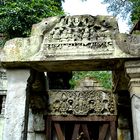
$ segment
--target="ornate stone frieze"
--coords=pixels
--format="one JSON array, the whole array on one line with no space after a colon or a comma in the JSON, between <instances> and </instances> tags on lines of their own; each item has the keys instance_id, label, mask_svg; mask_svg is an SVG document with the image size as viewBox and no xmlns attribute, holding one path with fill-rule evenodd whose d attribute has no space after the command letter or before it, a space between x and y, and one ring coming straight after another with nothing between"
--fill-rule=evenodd
<instances>
[{"instance_id":1,"label":"ornate stone frieze","mask_svg":"<svg viewBox=\"0 0 140 140\"><path fill-rule=\"evenodd\" d=\"M48 93L49 100L48 101L48 114L51 115L65 115L63 116L72 115L80 116L87 115L116 115L116 109L115 96L111 93L107 91L100 90L96 91L92 90L79 91L71 90L49 90Z\"/></svg>"}]
</instances>

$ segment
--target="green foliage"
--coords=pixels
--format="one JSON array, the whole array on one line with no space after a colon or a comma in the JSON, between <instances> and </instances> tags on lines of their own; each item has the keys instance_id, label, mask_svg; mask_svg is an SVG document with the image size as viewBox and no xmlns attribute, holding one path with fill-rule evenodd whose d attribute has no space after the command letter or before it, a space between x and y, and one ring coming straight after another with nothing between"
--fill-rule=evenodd
<instances>
[{"instance_id":1,"label":"green foliage","mask_svg":"<svg viewBox=\"0 0 140 140\"><path fill-rule=\"evenodd\" d=\"M51 17L49 16L63 15L64 13L62 9L61 2L60 0L2 0L4 1L0 1L0 32L3 33L7 34L8 38L29 36L32 24L39 22L42 18Z\"/></svg>"},{"instance_id":2,"label":"green foliage","mask_svg":"<svg viewBox=\"0 0 140 140\"><path fill-rule=\"evenodd\" d=\"M107 3L109 4L108 9L108 11L113 13L114 16L120 15L125 19L128 15L129 13L130 15L131 21L134 22L139 20L140 18L140 0L103 0L103 3Z\"/></svg>"},{"instance_id":3,"label":"green foliage","mask_svg":"<svg viewBox=\"0 0 140 140\"><path fill-rule=\"evenodd\" d=\"M0 39L0 48L3 47L6 41L6 39Z\"/></svg>"},{"instance_id":4,"label":"green foliage","mask_svg":"<svg viewBox=\"0 0 140 140\"><path fill-rule=\"evenodd\" d=\"M140 20L140 0L131 0L131 1L133 4L132 12L131 17L132 22L133 21L137 21Z\"/></svg>"},{"instance_id":5,"label":"green foliage","mask_svg":"<svg viewBox=\"0 0 140 140\"><path fill-rule=\"evenodd\" d=\"M104 0L103 3L109 3L108 10L108 11L113 13L114 16L116 16L121 13L121 16L125 17L126 15L126 13L130 13L131 11L132 5L133 4L129 2L131 1L125 0Z\"/></svg>"},{"instance_id":6,"label":"green foliage","mask_svg":"<svg viewBox=\"0 0 140 140\"><path fill-rule=\"evenodd\" d=\"M112 87L112 76L111 72L105 71L79 71L81 72L74 71L73 74L73 76L71 80L70 81L71 88L74 88L77 83L78 82L80 81L78 80L84 79L82 78L88 77L96 79L105 89L111 89Z\"/></svg>"}]
</instances>

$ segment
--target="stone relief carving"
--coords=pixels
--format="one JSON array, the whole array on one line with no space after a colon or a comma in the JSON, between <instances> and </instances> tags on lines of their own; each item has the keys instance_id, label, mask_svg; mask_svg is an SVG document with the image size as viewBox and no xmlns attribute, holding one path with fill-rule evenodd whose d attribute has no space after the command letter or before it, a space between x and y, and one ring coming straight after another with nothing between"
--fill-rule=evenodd
<instances>
[{"instance_id":1,"label":"stone relief carving","mask_svg":"<svg viewBox=\"0 0 140 140\"><path fill-rule=\"evenodd\" d=\"M114 115L116 114L116 110L115 99L114 95L109 92L104 91L100 90L99 91L87 90L83 91L67 90L49 90L48 93L49 100L48 103L49 105L48 109L49 115L65 115L63 116L70 115Z\"/></svg>"},{"instance_id":2,"label":"stone relief carving","mask_svg":"<svg viewBox=\"0 0 140 140\"><path fill-rule=\"evenodd\" d=\"M42 44L44 53L46 52L47 54L48 55L52 53L53 55L54 51L60 50L64 50L67 51L71 49L71 50L76 49L88 49L83 51L87 51L88 53L93 50L98 52L102 51L102 53L107 53L110 51L112 52L114 49L112 36L110 31L118 32L117 31L117 24L107 21L112 18L109 18L103 19L99 17L95 17L87 15L82 15L84 16L65 16L61 17L59 22L57 23L56 24L53 29L48 32L44 35L44 39ZM58 51L57 54L59 54Z\"/></svg>"},{"instance_id":3,"label":"stone relief carving","mask_svg":"<svg viewBox=\"0 0 140 140\"><path fill-rule=\"evenodd\" d=\"M103 37L104 37L104 39L108 36L104 33L108 32L107 28L106 30L101 30L101 26L94 26L94 22L92 26L89 24L92 24L87 22L85 25L83 21L79 21L79 22L75 24L76 23L72 21L74 20L69 20L73 17L67 17L68 19L67 18L68 23L62 23L61 24L62 20L61 18L60 23L56 24L56 25L49 33L45 35L46 39L45 43L46 42L53 42L54 40L54 42L58 41L56 42L71 41L81 41L83 39L89 40L93 38L94 37L99 40L100 39ZM77 18L79 17L75 17L75 19L79 20L81 20ZM99 32L100 32L100 35L96 34Z\"/></svg>"}]
</instances>

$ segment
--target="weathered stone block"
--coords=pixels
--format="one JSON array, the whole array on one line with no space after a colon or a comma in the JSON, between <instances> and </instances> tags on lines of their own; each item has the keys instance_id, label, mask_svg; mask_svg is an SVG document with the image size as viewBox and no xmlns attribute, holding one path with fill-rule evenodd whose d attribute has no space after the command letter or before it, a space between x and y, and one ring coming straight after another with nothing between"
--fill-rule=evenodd
<instances>
[{"instance_id":1,"label":"weathered stone block","mask_svg":"<svg viewBox=\"0 0 140 140\"><path fill-rule=\"evenodd\" d=\"M35 133L28 133L27 138L27 140L35 140Z\"/></svg>"},{"instance_id":2,"label":"weathered stone block","mask_svg":"<svg viewBox=\"0 0 140 140\"><path fill-rule=\"evenodd\" d=\"M29 109L29 115L28 120L29 118L28 123L28 132L34 132L34 114L33 116L32 111L33 110Z\"/></svg>"},{"instance_id":3,"label":"weathered stone block","mask_svg":"<svg viewBox=\"0 0 140 140\"><path fill-rule=\"evenodd\" d=\"M0 116L0 140L2 140L3 132L4 119L4 117L2 116Z\"/></svg>"},{"instance_id":4,"label":"weathered stone block","mask_svg":"<svg viewBox=\"0 0 140 140\"><path fill-rule=\"evenodd\" d=\"M45 129L45 120L43 118L43 114L34 114L34 130L37 131L44 131Z\"/></svg>"},{"instance_id":5,"label":"weathered stone block","mask_svg":"<svg viewBox=\"0 0 140 140\"><path fill-rule=\"evenodd\" d=\"M35 140L46 140L46 138L45 134L41 133L43 134L35 134Z\"/></svg>"}]
</instances>

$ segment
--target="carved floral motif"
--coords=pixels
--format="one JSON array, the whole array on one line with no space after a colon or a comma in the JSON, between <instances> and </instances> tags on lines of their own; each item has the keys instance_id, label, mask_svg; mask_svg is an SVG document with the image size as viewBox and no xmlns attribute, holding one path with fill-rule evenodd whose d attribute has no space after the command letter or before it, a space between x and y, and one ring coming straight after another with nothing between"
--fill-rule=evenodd
<instances>
[{"instance_id":1,"label":"carved floral motif","mask_svg":"<svg viewBox=\"0 0 140 140\"><path fill-rule=\"evenodd\" d=\"M67 90L50 90L49 92L48 90L49 100L49 108L48 108L50 116L51 115L90 115L115 115L116 113L116 111L115 98L113 94L109 92L98 90L100 91L95 91L87 90L83 91Z\"/></svg>"}]
</instances>

